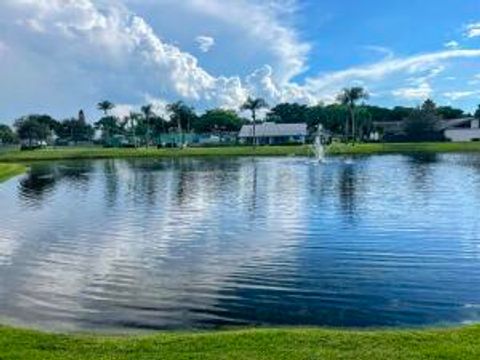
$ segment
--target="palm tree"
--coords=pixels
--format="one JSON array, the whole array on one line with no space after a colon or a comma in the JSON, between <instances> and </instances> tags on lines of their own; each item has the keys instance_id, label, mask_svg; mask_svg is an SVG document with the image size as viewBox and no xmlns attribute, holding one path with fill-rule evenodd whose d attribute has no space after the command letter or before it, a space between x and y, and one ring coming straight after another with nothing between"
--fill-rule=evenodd
<instances>
[{"instance_id":1,"label":"palm tree","mask_svg":"<svg viewBox=\"0 0 480 360\"><path fill-rule=\"evenodd\" d=\"M131 111L127 119L129 124L130 130L130 135L136 149L137 145L137 130L140 125L142 121L142 114L132 111Z\"/></svg>"},{"instance_id":2,"label":"palm tree","mask_svg":"<svg viewBox=\"0 0 480 360\"><path fill-rule=\"evenodd\" d=\"M141 110L144 115L146 124L146 147L148 148L150 141L150 124L151 118L154 114L153 110L153 106L152 104L148 104L141 107Z\"/></svg>"},{"instance_id":3,"label":"palm tree","mask_svg":"<svg viewBox=\"0 0 480 360\"><path fill-rule=\"evenodd\" d=\"M254 99L250 97L248 97L247 101L241 106L241 110L244 111L251 111L252 116L253 132L253 146L255 147L257 142L256 135L256 117L257 111L262 109L264 108L268 108L268 105L264 99L260 98L256 98Z\"/></svg>"},{"instance_id":4,"label":"palm tree","mask_svg":"<svg viewBox=\"0 0 480 360\"><path fill-rule=\"evenodd\" d=\"M352 128L352 138L355 142L356 135L355 112L356 103L362 99L368 99L369 96L365 89L361 87L354 87L350 88L345 88L337 97L338 101L343 105L347 107L350 113L350 120ZM349 124L347 119L345 130L347 138L349 135Z\"/></svg>"},{"instance_id":5,"label":"palm tree","mask_svg":"<svg viewBox=\"0 0 480 360\"><path fill-rule=\"evenodd\" d=\"M114 108L115 106L114 104L109 101L105 100L106 101L99 102L97 105L97 109L104 112L104 116L108 116L108 112Z\"/></svg>"}]
</instances>

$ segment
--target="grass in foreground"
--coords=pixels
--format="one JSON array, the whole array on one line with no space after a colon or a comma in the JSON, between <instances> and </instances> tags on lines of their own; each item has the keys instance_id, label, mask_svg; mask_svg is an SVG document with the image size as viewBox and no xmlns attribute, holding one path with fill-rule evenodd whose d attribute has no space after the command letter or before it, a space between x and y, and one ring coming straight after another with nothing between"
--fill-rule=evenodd
<instances>
[{"instance_id":1,"label":"grass in foreground","mask_svg":"<svg viewBox=\"0 0 480 360\"><path fill-rule=\"evenodd\" d=\"M24 172L26 169L26 167L22 165L16 164L4 164L0 163L0 182L2 182L10 178L20 174Z\"/></svg>"},{"instance_id":2,"label":"grass in foreground","mask_svg":"<svg viewBox=\"0 0 480 360\"><path fill-rule=\"evenodd\" d=\"M7 328L0 328L0 360L18 359L79 359L104 359L115 360L122 359L149 360L158 359L167 360L198 359L207 360L211 359L260 360L280 359L297 360L329 359L382 360L450 359L475 360L480 358L480 325L457 329L402 331L387 330L383 331L351 331L311 329L250 330L201 333L163 333L147 336L121 336L67 335L51 334Z\"/></svg>"}]
</instances>

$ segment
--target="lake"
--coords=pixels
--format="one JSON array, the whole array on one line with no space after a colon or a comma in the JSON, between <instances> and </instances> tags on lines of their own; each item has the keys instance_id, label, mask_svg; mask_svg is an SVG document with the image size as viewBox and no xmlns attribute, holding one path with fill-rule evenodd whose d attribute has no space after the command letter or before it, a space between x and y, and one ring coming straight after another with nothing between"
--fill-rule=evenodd
<instances>
[{"instance_id":1,"label":"lake","mask_svg":"<svg viewBox=\"0 0 480 360\"><path fill-rule=\"evenodd\" d=\"M209 329L230 326L316 325L342 327L449 325L480 321L480 154L446 154L442 155L394 155L328 159L324 165L307 158L233 158L215 159L197 158L150 160L108 160L40 163L33 166L30 173L0 184L0 323L34 326L44 329L71 330Z\"/></svg>"}]
</instances>

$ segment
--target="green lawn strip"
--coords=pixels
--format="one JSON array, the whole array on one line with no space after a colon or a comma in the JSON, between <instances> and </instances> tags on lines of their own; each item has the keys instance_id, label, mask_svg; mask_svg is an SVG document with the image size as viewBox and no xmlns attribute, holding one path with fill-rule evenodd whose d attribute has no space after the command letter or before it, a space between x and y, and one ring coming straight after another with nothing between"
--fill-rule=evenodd
<instances>
[{"instance_id":1,"label":"green lawn strip","mask_svg":"<svg viewBox=\"0 0 480 360\"><path fill-rule=\"evenodd\" d=\"M25 166L17 164L5 163L0 163L0 182L6 181L7 180L12 177L16 176L25 172L26 168Z\"/></svg>"},{"instance_id":2,"label":"green lawn strip","mask_svg":"<svg viewBox=\"0 0 480 360\"><path fill-rule=\"evenodd\" d=\"M0 155L0 161L5 162L22 162L46 160L85 159L132 158L146 158L150 157L154 158L169 157L222 156L251 156L255 155L260 156L303 156L311 154L311 148L307 146L271 146L252 148L254 147L242 147L197 148L173 149L140 148L136 149L131 149L91 147L56 148L31 151L13 151Z\"/></svg>"},{"instance_id":3,"label":"green lawn strip","mask_svg":"<svg viewBox=\"0 0 480 360\"><path fill-rule=\"evenodd\" d=\"M138 158L147 158L213 156L221 157L226 156L313 156L312 146L305 145L303 146L263 146L255 148L246 146L169 149L143 148L133 149L90 147L62 147L30 151L11 151L0 155L0 162L19 162L78 159ZM355 155L386 154L424 152L434 153L455 152L480 152L480 142L453 143L449 142L433 142L429 143L365 143L352 145L339 143L332 144L327 149L328 155Z\"/></svg>"},{"instance_id":4,"label":"green lawn strip","mask_svg":"<svg viewBox=\"0 0 480 360\"><path fill-rule=\"evenodd\" d=\"M407 153L423 152L434 153L459 152L480 152L480 142L464 142L460 143L444 142L428 142L426 143L365 143L352 145L352 144L333 143L328 149L328 153L331 155L353 155L384 154Z\"/></svg>"},{"instance_id":5,"label":"green lawn strip","mask_svg":"<svg viewBox=\"0 0 480 360\"><path fill-rule=\"evenodd\" d=\"M154 335L141 336L137 335L128 336L80 335L50 334L26 330L0 328L0 360L15 359L108 359L112 360L123 359L167 359L183 360L208 359L264 360L331 359L380 360L393 359L397 360L434 359L454 359L475 360L480 358L480 325L461 328L438 330L394 330L360 331L312 329L257 329L237 331L194 333L161 333Z\"/></svg>"}]
</instances>

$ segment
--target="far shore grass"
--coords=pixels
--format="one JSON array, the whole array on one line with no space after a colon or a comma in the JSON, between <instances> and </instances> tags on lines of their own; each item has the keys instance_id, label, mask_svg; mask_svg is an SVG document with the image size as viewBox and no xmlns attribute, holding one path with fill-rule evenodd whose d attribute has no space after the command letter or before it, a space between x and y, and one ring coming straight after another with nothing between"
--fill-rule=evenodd
<instances>
[{"instance_id":1,"label":"far shore grass","mask_svg":"<svg viewBox=\"0 0 480 360\"><path fill-rule=\"evenodd\" d=\"M0 327L0 360L24 359L35 360L39 359L62 360L66 359L91 360L95 359L124 360L130 359L195 360L314 360L344 359L361 360L428 360L442 359L475 360L480 359L480 325L460 328L413 330L333 330L317 328L256 329L206 332L162 332L149 335L120 335L116 336L85 334L57 334Z\"/></svg>"},{"instance_id":2,"label":"far shore grass","mask_svg":"<svg viewBox=\"0 0 480 360\"><path fill-rule=\"evenodd\" d=\"M89 159L133 158L193 157L252 156L313 156L312 146L307 145L297 146L260 146L255 148L247 146L217 147L175 149L139 148L135 149L91 147L59 147L30 151L12 151L0 154L0 162L6 163L25 162L48 160ZM449 142L432 142L430 143L373 143L349 144L334 143L327 148L327 155L359 155L408 153L423 152L433 153L456 152L480 152L480 142L453 143Z\"/></svg>"}]
</instances>

